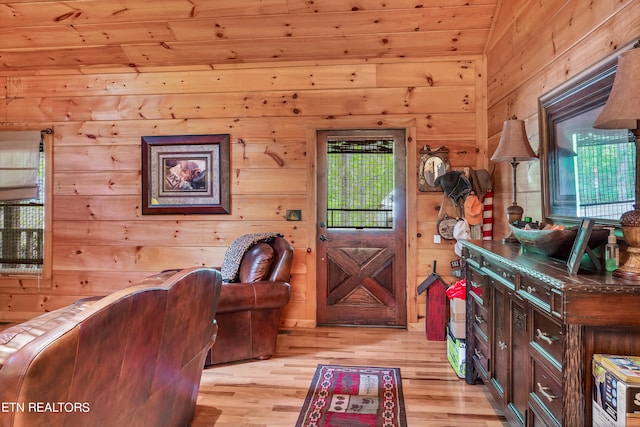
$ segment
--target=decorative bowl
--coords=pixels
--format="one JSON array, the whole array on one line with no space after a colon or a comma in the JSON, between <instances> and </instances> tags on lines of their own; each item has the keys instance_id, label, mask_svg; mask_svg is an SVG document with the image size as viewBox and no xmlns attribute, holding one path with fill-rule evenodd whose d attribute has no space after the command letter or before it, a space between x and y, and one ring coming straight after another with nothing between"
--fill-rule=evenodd
<instances>
[{"instance_id":1,"label":"decorative bowl","mask_svg":"<svg viewBox=\"0 0 640 427\"><path fill-rule=\"evenodd\" d=\"M563 229L553 229L543 230L533 229L529 230L516 227L510 224L509 226L514 236L526 250L549 257L564 259L569 257L578 230L578 226L567 227ZM594 228L589 239L587 246L593 249L607 242L608 230L601 228Z\"/></svg>"}]
</instances>

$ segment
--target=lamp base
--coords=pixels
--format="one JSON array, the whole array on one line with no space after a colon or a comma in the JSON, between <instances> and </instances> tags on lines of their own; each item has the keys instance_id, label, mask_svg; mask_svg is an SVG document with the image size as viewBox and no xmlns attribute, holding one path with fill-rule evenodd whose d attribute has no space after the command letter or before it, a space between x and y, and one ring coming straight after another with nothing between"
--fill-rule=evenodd
<instances>
[{"instance_id":1,"label":"lamp base","mask_svg":"<svg viewBox=\"0 0 640 427\"><path fill-rule=\"evenodd\" d=\"M625 266L623 266L614 271L612 275L615 277L629 281L640 282L640 269L630 269ZM638 259L640 260L640 255L638 255Z\"/></svg>"},{"instance_id":2,"label":"lamp base","mask_svg":"<svg viewBox=\"0 0 640 427\"><path fill-rule=\"evenodd\" d=\"M615 277L621 278L626 280L635 281L640 281L640 248L632 247L628 247L627 252L629 257L624 265L615 270L612 274Z\"/></svg>"},{"instance_id":3,"label":"lamp base","mask_svg":"<svg viewBox=\"0 0 640 427\"><path fill-rule=\"evenodd\" d=\"M623 214L621 218L623 237L628 246L626 251L628 258L625 263L613 272L613 276L627 280L636 281L640 281L640 225L637 221L640 217L640 210L637 209Z\"/></svg>"},{"instance_id":4,"label":"lamp base","mask_svg":"<svg viewBox=\"0 0 640 427\"><path fill-rule=\"evenodd\" d=\"M507 220L508 224L512 224L515 222L521 221L523 216L523 208L519 206L514 202L513 204L506 209L507 216ZM514 237L512 232L510 231L508 235L502 239L503 243L518 243L518 240Z\"/></svg>"},{"instance_id":5,"label":"lamp base","mask_svg":"<svg viewBox=\"0 0 640 427\"><path fill-rule=\"evenodd\" d=\"M636 167L635 188L636 202L633 206L633 209L622 214L620 220L623 236L627 246L627 250L628 258L623 265L613 272L613 276L632 281L640 281L640 156L636 156ZM636 128L631 131L635 137L636 145L636 153L640 148L640 120L638 120Z\"/></svg>"}]
</instances>

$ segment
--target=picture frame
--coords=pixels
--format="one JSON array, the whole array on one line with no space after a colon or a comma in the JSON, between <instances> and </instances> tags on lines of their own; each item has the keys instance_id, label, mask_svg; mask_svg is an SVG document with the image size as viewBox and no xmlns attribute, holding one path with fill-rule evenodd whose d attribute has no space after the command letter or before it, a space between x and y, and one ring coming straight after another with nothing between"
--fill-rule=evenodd
<instances>
[{"instance_id":1,"label":"picture frame","mask_svg":"<svg viewBox=\"0 0 640 427\"><path fill-rule=\"evenodd\" d=\"M151 136L141 136L142 163L142 214L230 214L230 134L208 134L202 135Z\"/></svg>"},{"instance_id":2,"label":"picture frame","mask_svg":"<svg viewBox=\"0 0 640 427\"><path fill-rule=\"evenodd\" d=\"M570 274L577 274L584 254L587 253L589 257L599 271L599 262L589 247L588 244L595 221L594 219L588 218L584 218L581 222L568 259L567 260L567 267Z\"/></svg>"}]
</instances>

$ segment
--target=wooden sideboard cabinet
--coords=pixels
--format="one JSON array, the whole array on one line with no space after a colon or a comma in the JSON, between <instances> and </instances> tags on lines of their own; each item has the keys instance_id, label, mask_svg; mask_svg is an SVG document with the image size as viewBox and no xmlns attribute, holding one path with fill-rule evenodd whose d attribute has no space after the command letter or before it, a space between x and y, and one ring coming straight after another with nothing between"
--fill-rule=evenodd
<instances>
[{"instance_id":1,"label":"wooden sideboard cabinet","mask_svg":"<svg viewBox=\"0 0 640 427\"><path fill-rule=\"evenodd\" d=\"M518 244L504 244L499 241L463 241L463 256L466 261L467 296L466 313L466 383L473 384L482 381L489 389L498 406L503 410L511 425L584 427L591 425L592 378L591 373L592 355L598 353L640 355L640 282L630 282L614 278L611 273L570 275L564 262L523 251Z\"/></svg>"}]
</instances>

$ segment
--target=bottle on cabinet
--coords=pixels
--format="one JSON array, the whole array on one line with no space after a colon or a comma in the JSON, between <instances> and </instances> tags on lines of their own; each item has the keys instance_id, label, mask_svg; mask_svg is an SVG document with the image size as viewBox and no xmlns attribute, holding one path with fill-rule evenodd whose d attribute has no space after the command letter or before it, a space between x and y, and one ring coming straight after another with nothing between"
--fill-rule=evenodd
<instances>
[{"instance_id":1,"label":"bottle on cabinet","mask_svg":"<svg viewBox=\"0 0 640 427\"><path fill-rule=\"evenodd\" d=\"M614 233L614 228L608 228L609 230L608 242L605 247L605 269L608 271L615 271L619 266L619 247L617 243L617 239Z\"/></svg>"}]
</instances>

